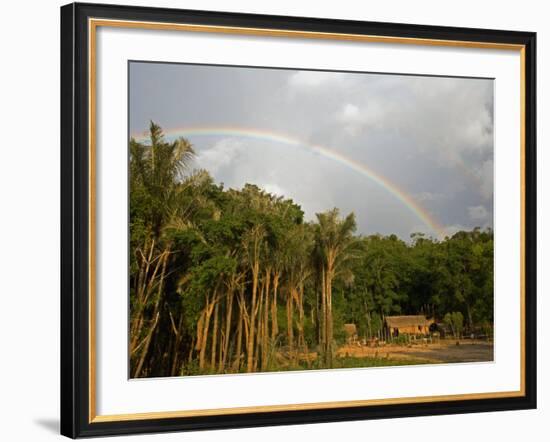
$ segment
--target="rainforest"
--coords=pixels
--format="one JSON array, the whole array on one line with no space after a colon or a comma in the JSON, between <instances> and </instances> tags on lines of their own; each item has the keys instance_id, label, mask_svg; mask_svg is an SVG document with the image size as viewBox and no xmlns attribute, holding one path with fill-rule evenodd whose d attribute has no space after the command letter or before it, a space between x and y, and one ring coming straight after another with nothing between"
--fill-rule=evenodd
<instances>
[{"instance_id":1,"label":"rainforest","mask_svg":"<svg viewBox=\"0 0 550 442\"><path fill-rule=\"evenodd\" d=\"M493 233L490 228L461 231L438 239L418 232L405 239L393 235L357 234L356 212L345 213L331 206L308 221L298 201L270 193L251 182L240 188L228 188L214 181L209 171L193 168L196 149L186 138L166 139L160 126L151 122L146 139L129 141L130 192L129 279L130 290L129 345L130 377L135 378L379 366L492 359L493 291ZM418 333L392 331L388 318L425 317L428 327ZM470 356L479 351L482 356Z\"/></svg>"}]
</instances>

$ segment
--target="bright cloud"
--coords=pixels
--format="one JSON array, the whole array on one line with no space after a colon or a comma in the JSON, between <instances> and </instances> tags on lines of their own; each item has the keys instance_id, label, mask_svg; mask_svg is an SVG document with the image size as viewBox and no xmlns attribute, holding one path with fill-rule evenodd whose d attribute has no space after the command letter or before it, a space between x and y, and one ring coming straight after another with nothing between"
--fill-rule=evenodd
<instances>
[{"instance_id":1,"label":"bright cloud","mask_svg":"<svg viewBox=\"0 0 550 442\"><path fill-rule=\"evenodd\" d=\"M243 152L244 146L239 140L232 138L222 139L214 144L213 146L207 149L199 151L196 157L196 167L208 170L211 174L216 175L223 168L228 166Z\"/></svg>"},{"instance_id":2,"label":"bright cloud","mask_svg":"<svg viewBox=\"0 0 550 442\"><path fill-rule=\"evenodd\" d=\"M267 192L275 196L289 197L289 193L286 191L279 185L275 183L267 183L260 186Z\"/></svg>"}]
</instances>

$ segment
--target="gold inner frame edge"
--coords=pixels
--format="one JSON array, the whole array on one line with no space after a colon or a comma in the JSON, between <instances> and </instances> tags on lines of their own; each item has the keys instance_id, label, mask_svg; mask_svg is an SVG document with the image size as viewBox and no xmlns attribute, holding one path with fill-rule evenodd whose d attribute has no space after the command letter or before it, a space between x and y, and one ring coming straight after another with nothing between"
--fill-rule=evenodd
<instances>
[{"instance_id":1,"label":"gold inner frame edge","mask_svg":"<svg viewBox=\"0 0 550 442\"><path fill-rule=\"evenodd\" d=\"M525 64L525 45L500 43L384 36L256 28L138 21L88 18L88 42L89 143L89 288L89 403L88 422L92 423L187 417L245 414L247 413L307 410L421 403L433 402L521 397L525 395L525 192L525 109L526 105ZM99 26L107 27L178 31L244 35L265 36L397 44L401 44L519 51L520 55L520 226L520 390L512 391L412 397L292 404L253 406L226 408L151 412L104 415L96 415L96 288L95 284L96 264L95 220L96 196L96 43L96 30Z\"/></svg>"}]
</instances>

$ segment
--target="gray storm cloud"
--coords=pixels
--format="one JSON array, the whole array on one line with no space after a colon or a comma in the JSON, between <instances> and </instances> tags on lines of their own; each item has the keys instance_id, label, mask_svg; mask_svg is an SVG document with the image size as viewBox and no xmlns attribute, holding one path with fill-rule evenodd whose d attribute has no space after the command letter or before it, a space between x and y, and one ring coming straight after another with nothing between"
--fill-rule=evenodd
<instances>
[{"instance_id":1,"label":"gray storm cloud","mask_svg":"<svg viewBox=\"0 0 550 442\"><path fill-rule=\"evenodd\" d=\"M273 193L290 197L302 206L308 219L314 219L315 213L337 206L345 213L355 211L360 233L395 233L406 239L414 231L433 233L411 206L403 203L387 185L334 159L343 156L355 163L365 166L407 194L415 204L451 233L461 228L492 227L493 195L493 80L476 79L264 69L133 62L130 66L130 133L142 133L151 119L167 130L176 127L239 127L244 134L188 136L197 151L195 167L207 169L217 181L236 189L250 181ZM305 141L301 146L278 142L274 138L246 137L246 130L274 133ZM334 155L323 156L307 145L321 145Z\"/></svg>"}]
</instances>

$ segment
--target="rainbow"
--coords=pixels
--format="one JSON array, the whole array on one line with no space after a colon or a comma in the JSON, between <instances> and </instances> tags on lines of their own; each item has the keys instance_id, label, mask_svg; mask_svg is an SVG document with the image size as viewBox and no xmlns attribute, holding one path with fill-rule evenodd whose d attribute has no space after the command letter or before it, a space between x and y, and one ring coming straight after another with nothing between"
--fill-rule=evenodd
<instances>
[{"instance_id":1,"label":"rainbow","mask_svg":"<svg viewBox=\"0 0 550 442\"><path fill-rule=\"evenodd\" d=\"M397 185L368 166L330 148L309 142L284 134L253 128L213 126L197 126L191 127L172 128L163 132L167 138L188 137L215 136L245 138L271 142L298 148L306 148L326 158L334 161L358 173L372 181L384 189L404 205L434 233L442 240L447 234L444 228L433 218L431 214L418 203L412 196L408 194ZM147 139L147 134L136 134L132 137L139 141Z\"/></svg>"}]
</instances>

